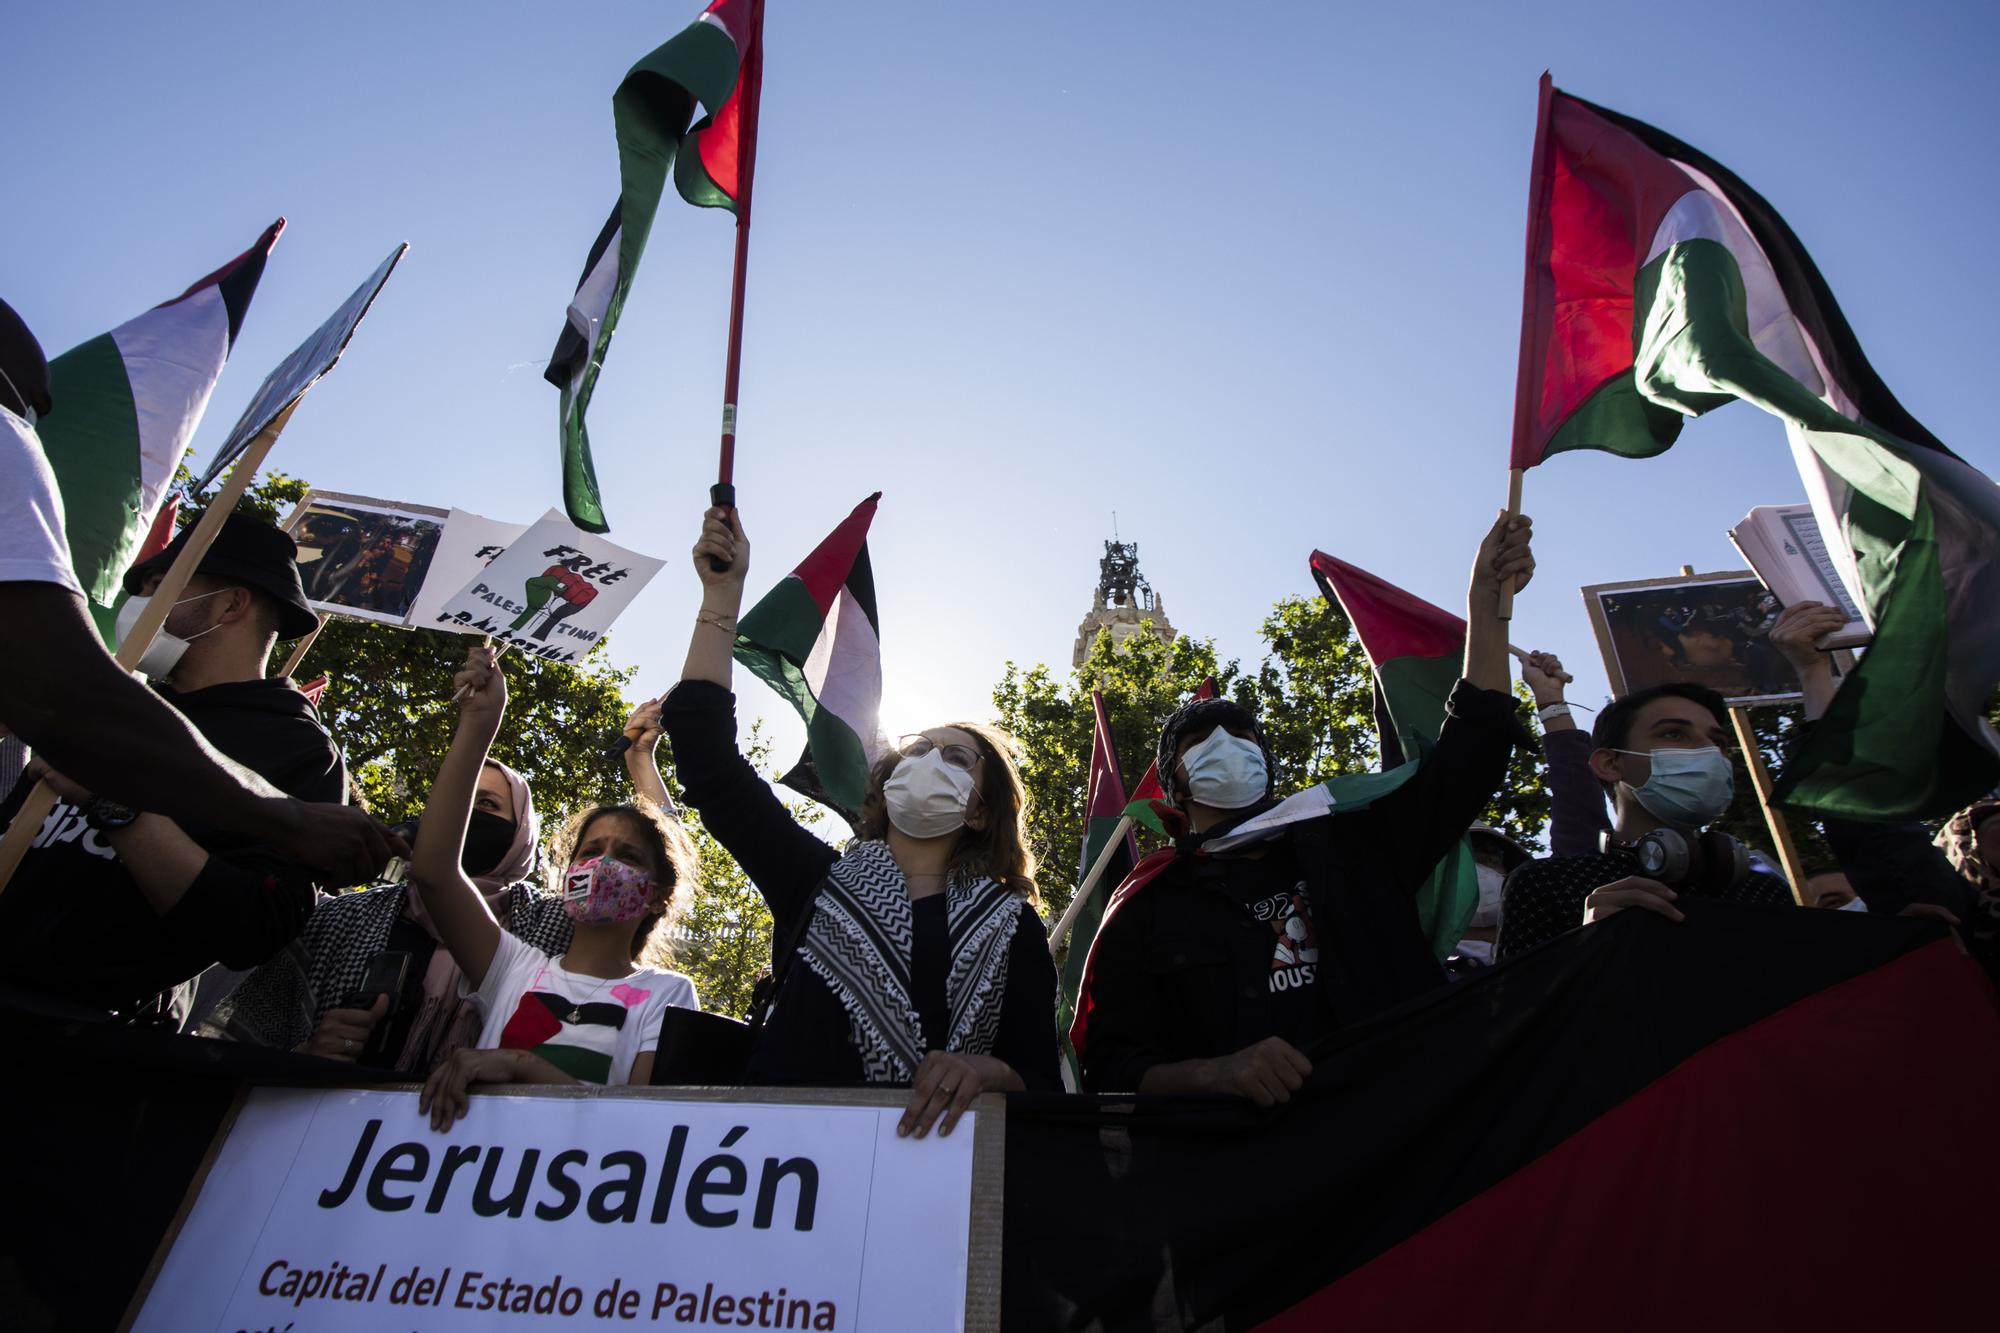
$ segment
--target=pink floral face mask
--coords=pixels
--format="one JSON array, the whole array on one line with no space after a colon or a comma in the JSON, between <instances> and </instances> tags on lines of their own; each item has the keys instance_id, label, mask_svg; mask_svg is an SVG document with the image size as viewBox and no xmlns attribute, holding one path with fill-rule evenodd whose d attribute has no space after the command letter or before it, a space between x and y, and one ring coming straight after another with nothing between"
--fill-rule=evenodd
<instances>
[{"instance_id":1,"label":"pink floral face mask","mask_svg":"<svg viewBox=\"0 0 2000 1333\"><path fill-rule=\"evenodd\" d=\"M652 874L607 856L598 856L575 862L570 866L565 879L564 907L571 918L579 924L635 922L646 914L655 892L655 882Z\"/></svg>"}]
</instances>

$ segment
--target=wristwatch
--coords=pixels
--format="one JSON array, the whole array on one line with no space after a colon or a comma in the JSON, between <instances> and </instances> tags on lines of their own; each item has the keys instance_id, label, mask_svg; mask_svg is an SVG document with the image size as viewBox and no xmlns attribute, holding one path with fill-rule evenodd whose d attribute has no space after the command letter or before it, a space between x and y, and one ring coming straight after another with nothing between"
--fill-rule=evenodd
<instances>
[{"instance_id":1,"label":"wristwatch","mask_svg":"<svg viewBox=\"0 0 2000 1333\"><path fill-rule=\"evenodd\" d=\"M130 826L142 813L134 807L99 796L92 796L82 803L81 812L87 823L101 832L115 831Z\"/></svg>"}]
</instances>

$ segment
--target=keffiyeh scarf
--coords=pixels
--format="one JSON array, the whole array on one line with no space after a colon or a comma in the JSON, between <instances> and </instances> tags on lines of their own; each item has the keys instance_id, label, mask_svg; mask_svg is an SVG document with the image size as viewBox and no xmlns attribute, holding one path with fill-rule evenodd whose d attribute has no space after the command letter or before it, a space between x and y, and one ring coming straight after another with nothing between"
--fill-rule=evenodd
<instances>
[{"instance_id":1,"label":"keffiyeh scarf","mask_svg":"<svg viewBox=\"0 0 2000 1333\"><path fill-rule=\"evenodd\" d=\"M847 1013L852 1037L869 1083L908 1083L923 1058L925 1042L920 1018L910 993L914 919L907 882L883 841L858 841L827 871L798 958L826 983ZM949 1014L947 1051L990 1054L998 1030L1012 938L1026 899L988 878L954 875L945 888L950 958L947 975Z\"/></svg>"}]
</instances>

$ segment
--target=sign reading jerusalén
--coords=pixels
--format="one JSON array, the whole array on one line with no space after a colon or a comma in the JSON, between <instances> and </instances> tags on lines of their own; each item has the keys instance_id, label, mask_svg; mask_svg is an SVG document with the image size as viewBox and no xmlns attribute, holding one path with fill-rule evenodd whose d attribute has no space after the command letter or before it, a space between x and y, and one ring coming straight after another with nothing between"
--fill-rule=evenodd
<instances>
[{"instance_id":1,"label":"sign reading jerusal\u00e9n","mask_svg":"<svg viewBox=\"0 0 2000 1333\"><path fill-rule=\"evenodd\" d=\"M949 1328L964 1325L974 1126L971 1117L948 1138L897 1139L898 1108L483 1095L448 1134L431 1132L411 1092L263 1089L251 1092L141 1308L135 1329L310 1327L314 1329L484 1329L518 1315L521 1328L583 1323L778 1329Z\"/></svg>"}]
</instances>

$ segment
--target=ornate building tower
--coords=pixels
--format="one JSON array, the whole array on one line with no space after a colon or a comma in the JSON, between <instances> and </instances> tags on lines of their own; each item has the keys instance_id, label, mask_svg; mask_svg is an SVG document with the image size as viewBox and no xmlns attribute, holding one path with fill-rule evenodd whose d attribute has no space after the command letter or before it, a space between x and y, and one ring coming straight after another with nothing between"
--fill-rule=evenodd
<instances>
[{"instance_id":1,"label":"ornate building tower","mask_svg":"<svg viewBox=\"0 0 2000 1333\"><path fill-rule=\"evenodd\" d=\"M1100 576L1090 612L1083 619L1073 651L1073 668L1081 666L1100 629L1109 629L1117 646L1141 631L1141 621L1150 621L1152 633L1164 643L1171 644L1178 634L1167 618L1162 601L1139 572L1136 543L1120 543L1115 540L1104 542L1105 555L1100 563Z\"/></svg>"}]
</instances>

